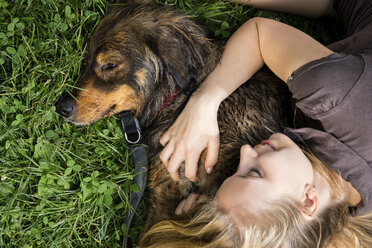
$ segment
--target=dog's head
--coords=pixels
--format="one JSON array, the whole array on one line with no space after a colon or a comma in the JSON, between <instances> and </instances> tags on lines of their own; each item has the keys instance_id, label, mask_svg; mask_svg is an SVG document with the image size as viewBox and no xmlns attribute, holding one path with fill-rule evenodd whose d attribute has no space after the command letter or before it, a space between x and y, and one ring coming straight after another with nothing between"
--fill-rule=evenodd
<instances>
[{"instance_id":1,"label":"dog's head","mask_svg":"<svg viewBox=\"0 0 372 248\"><path fill-rule=\"evenodd\" d=\"M164 98L175 89L175 85L179 85L182 89L186 89L192 80L203 66L205 57L210 53L211 45L205 34L204 29L184 15L161 5L152 3L146 4L130 3L123 6L112 7L105 18L101 20L88 42L85 54L85 64L84 71L71 94L65 94L56 104L57 112L68 121L80 125L86 125L97 121L102 118L127 110L134 111L139 118L144 112L144 108L152 108L154 112L162 103Z\"/></svg>"}]
</instances>

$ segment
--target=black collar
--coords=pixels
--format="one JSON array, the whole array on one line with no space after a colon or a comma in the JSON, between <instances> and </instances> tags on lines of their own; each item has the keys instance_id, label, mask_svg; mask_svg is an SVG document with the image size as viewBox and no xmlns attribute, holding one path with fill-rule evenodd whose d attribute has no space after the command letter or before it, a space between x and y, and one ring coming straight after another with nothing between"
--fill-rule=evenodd
<instances>
[{"instance_id":1,"label":"black collar","mask_svg":"<svg viewBox=\"0 0 372 248\"><path fill-rule=\"evenodd\" d=\"M130 147L131 152L135 168L134 183L138 185L140 189L138 192L131 191L130 196L131 204L131 208L127 210L125 215L124 222L126 226L126 231L123 242L123 247L128 248L132 246L130 241L128 245L128 239L131 222L137 209L143 195L146 186L147 178L148 162L146 150L145 146L142 144L138 144L141 140L141 129L138 120L134 117L132 111L126 111L119 113L121 120L122 127L126 141L131 144Z\"/></svg>"}]
</instances>

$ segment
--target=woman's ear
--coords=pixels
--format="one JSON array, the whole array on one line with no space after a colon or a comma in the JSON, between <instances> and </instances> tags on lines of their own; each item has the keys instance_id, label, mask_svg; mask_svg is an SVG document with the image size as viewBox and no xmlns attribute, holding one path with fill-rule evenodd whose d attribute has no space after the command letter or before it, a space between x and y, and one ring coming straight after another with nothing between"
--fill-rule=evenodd
<instances>
[{"instance_id":1,"label":"woman's ear","mask_svg":"<svg viewBox=\"0 0 372 248\"><path fill-rule=\"evenodd\" d=\"M318 192L315 186L315 185L310 184L306 184L305 186L304 195L301 201L301 203L300 210L303 216L306 220L310 220L314 218L317 212L319 204Z\"/></svg>"}]
</instances>

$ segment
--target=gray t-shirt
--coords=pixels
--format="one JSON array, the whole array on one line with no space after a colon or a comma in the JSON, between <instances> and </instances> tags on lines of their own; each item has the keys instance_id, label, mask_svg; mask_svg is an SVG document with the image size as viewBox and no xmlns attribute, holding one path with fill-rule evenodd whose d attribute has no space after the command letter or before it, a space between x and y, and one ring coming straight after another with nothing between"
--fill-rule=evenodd
<instances>
[{"instance_id":1,"label":"gray t-shirt","mask_svg":"<svg viewBox=\"0 0 372 248\"><path fill-rule=\"evenodd\" d=\"M283 132L296 141L303 142L330 168L352 184L361 195L362 199L356 210L356 214L360 215L372 211L372 1L367 0L363 1L336 0L334 4L339 13L350 36L343 40L329 46L335 53L329 56L309 63L296 70L288 80L288 86L296 103L294 128L286 128Z\"/></svg>"}]
</instances>

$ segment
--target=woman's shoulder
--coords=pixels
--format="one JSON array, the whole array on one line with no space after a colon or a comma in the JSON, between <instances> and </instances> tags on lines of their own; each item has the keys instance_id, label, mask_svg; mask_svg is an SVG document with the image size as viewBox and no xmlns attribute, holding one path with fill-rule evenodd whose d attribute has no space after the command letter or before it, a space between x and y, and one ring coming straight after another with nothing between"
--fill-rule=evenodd
<instances>
[{"instance_id":1,"label":"woman's shoulder","mask_svg":"<svg viewBox=\"0 0 372 248\"><path fill-rule=\"evenodd\" d=\"M370 210L372 206L372 198L370 193L372 188L370 181L372 174L372 69L372 56L368 54L352 55L336 54L305 65L297 70L288 84L293 93L293 97L297 100L296 105L305 115L318 122L320 127L310 127L292 130L293 136L298 136L309 145L316 155L320 157L330 168L338 173L346 180L352 183L362 195L363 203Z\"/></svg>"},{"instance_id":2,"label":"woman's shoulder","mask_svg":"<svg viewBox=\"0 0 372 248\"><path fill-rule=\"evenodd\" d=\"M360 56L349 55L343 54L335 53L331 55L311 62L299 68L290 76L287 83L293 97L296 101L296 105L308 116L312 118L317 114L324 113L333 109L338 106L347 96L351 90L358 82L365 70L365 60Z\"/></svg>"}]
</instances>

